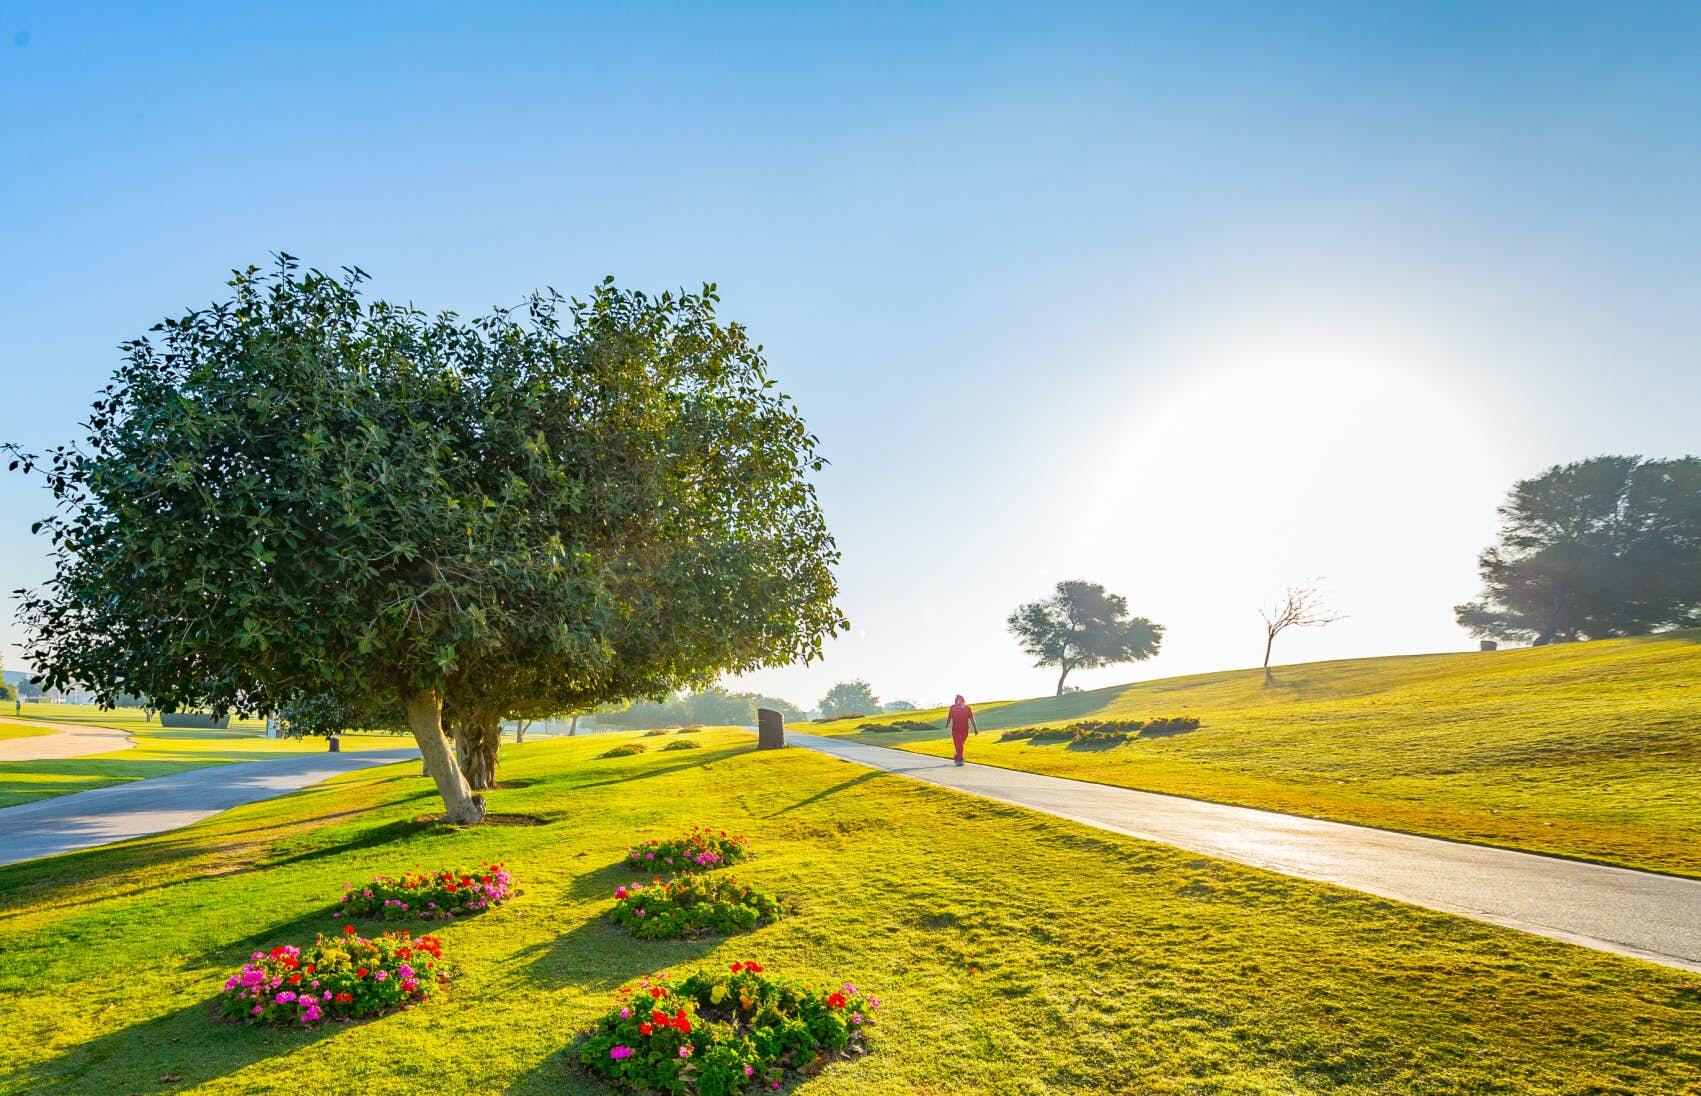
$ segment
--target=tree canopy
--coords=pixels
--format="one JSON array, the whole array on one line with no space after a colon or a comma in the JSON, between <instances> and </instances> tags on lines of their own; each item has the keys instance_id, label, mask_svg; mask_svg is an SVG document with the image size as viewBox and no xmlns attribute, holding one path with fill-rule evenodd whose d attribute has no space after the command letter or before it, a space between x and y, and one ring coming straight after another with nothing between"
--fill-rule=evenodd
<instances>
[{"instance_id":1,"label":"tree canopy","mask_svg":"<svg viewBox=\"0 0 1701 1096\"><path fill-rule=\"evenodd\" d=\"M1082 580L1059 581L1053 595L1019 606L1008 618L1008 626L1038 667L1055 666L1060 669L1056 691L1061 696L1068 673L1077 668L1092 668L1146 659L1158 652L1164 628L1143 617L1130 617L1126 598L1107 592L1103 585Z\"/></svg>"},{"instance_id":2,"label":"tree canopy","mask_svg":"<svg viewBox=\"0 0 1701 1096\"><path fill-rule=\"evenodd\" d=\"M1537 644L1646 633L1665 628L1701 625L1701 459L1646 460L1636 456L1601 456L1549 469L1540 475L1516 483L1499 509L1499 539L1478 557L1483 593L1478 600L1456 607L1457 620L1475 635Z\"/></svg>"},{"instance_id":3,"label":"tree canopy","mask_svg":"<svg viewBox=\"0 0 1701 1096\"><path fill-rule=\"evenodd\" d=\"M880 703L868 682L860 680L835 684L820 701L819 708L824 719L840 718L845 716L875 713L881 710Z\"/></svg>"},{"instance_id":4,"label":"tree canopy","mask_svg":"<svg viewBox=\"0 0 1701 1096\"><path fill-rule=\"evenodd\" d=\"M842 625L831 568L838 558L807 477L823 463L795 405L774 390L761 353L739 325L717 322L715 290L651 297L604 282L583 302L548 291L472 320L362 298L359 269L332 278L283 256L269 274L252 267L234 275L232 299L166 321L124 347L122 364L91 410L84 442L13 461L45 472L57 512L36 525L52 538L55 577L22 600L27 656L50 686L85 685L105 704L124 691L149 697L164 711L195 707L269 714L292 704L403 714L456 822L483 814L443 737L441 715L550 706L573 710L813 656Z\"/></svg>"}]
</instances>

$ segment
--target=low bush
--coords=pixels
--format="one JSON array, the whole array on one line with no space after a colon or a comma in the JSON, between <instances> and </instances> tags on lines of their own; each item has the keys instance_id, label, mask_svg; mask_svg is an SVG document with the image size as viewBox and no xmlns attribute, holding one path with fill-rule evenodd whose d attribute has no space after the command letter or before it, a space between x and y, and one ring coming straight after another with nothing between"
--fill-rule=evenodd
<instances>
[{"instance_id":1,"label":"low bush","mask_svg":"<svg viewBox=\"0 0 1701 1096\"><path fill-rule=\"evenodd\" d=\"M701 726L695 725L680 728L676 733L680 735L692 735L700 733L702 729Z\"/></svg>"},{"instance_id":2,"label":"low bush","mask_svg":"<svg viewBox=\"0 0 1701 1096\"><path fill-rule=\"evenodd\" d=\"M1001 733L999 742L1026 740L1037 742L1064 741L1072 743L1117 745L1142 737L1159 737L1183 733L1197 729L1202 724L1198 718L1189 716L1161 717L1150 721L1130 720L1082 721L1062 727L1032 727L1009 730Z\"/></svg>"},{"instance_id":3,"label":"low bush","mask_svg":"<svg viewBox=\"0 0 1701 1096\"><path fill-rule=\"evenodd\" d=\"M589 1072L629 1090L711 1096L775 1090L838 1059L867 1053L866 1034L880 1003L848 983L837 989L801 987L792 981L769 977L760 963L731 963L730 974L700 970L676 984L660 974L620 990L620 1004L600 1019L578 1043L579 1060Z\"/></svg>"},{"instance_id":4,"label":"low bush","mask_svg":"<svg viewBox=\"0 0 1701 1096\"><path fill-rule=\"evenodd\" d=\"M664 736L670 733L667 729L650 729L652 730L645 731L643 737L649 737Z\"/></svg>"},{"instance_id":5,"label":"low bush","mask_svg":"<svg viewBox=\"0 0 1701 1096\"><path fill-rule=\"evenodd\" d=\"M616 758L636 755L646 752L645 744L633 742L615 746L599 755L600 758Z\"/></svg>"},{"instance_id":6,"label":"low bush","mask_svg":"<svg viewBox=\"0 0 1701 1096\"><path fill-rule=\"evenodd\" d=\"M378 1014L424 1001L442 982L442 949L435 936L388 932L372 938L363 938L348 924L339 938L321 935L306 949L284 945L253 954L249 962L225 982L220 1000L221 1015L229 1021L258 1024L314 1024L327 1019L350 1019Z\"/></svg>"},{"instance_id":7,"label":"low bush","mask_svg":"<svg viewBox=\"0 0 1701 1096\"><path fill-rule=\"evenodd\" d=\"M689 872L710 870L745 859L749 854L745 836L702 827L695 827L684 835L666 840L653 839L631 848L626 859L628 865L649 872Z\"/></svg>"},{"instance_id":8,"label":"low bush","mask_svg":"<svg viewBox=\"0 0 1701 1096\"><path fill-rule=\"evenodd\" d=\"M410 872L397 877L379 876L358 889L352 884L345 884L345 891L338 904L338 914L387 919L445 919L479 912L508 900L513 894L512 877L501 863L486 863L473 872L464 868L440 869L432 873Z\"/></svg>"},{"instance_id":9,"label":"low bush","mask_svg":"<svg viewBox=\"0 0 1701 1096\"><path fill-rule=\"evenodd\" d=\"M687 740L676 740L662 747L661 752L701 749L701 744L695 741Z\"/></svg>"},{"instance_id":10,"label":"low bush","mask_svg":"<svg viewBox=\"0 0 1701 1096\"><path fill-rule=\"evenodd\" d=\"M907 731L936 730L940 728L928 722L913 720L900 720L887 724L863 723L857 729L864 732L896 732Z\"/></svg>"},{"instance_id":11,"label":"low bush","mask_svg":"<svg viewBox=\"0 0 1701 1096\"><path fill-rule=\"evenodd\" d=\"M635 883L617 888L610 918L640 939L686 939L713 933L726 935L743 932L778 919L783 911L778 899L724 876L684 875L665 881L657 878L648 884Z\"/></svg>"}]
</instances>

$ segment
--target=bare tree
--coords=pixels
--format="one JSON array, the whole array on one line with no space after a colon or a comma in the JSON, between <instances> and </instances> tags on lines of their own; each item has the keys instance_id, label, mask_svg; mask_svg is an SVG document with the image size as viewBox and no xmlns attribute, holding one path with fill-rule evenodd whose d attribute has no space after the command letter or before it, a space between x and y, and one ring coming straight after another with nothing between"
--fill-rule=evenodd
<instances>
[{"instance_id":1,"label":"bare tree","mask_svg":"<svg viewBox=\"0 0 1701 1096\"><path fill-rule=\"evenodd\" d=\"M1321 627L1342 619L1344 615L1334 611L1327 605L1315 579L1286 588L1282 599L1269 610L1259 610L1266 624L1266 646L1263 664L1266 685L1274 683L1270 662L1274 639L1284 630L1291 627Z\"/></svg>"}]
</instances>

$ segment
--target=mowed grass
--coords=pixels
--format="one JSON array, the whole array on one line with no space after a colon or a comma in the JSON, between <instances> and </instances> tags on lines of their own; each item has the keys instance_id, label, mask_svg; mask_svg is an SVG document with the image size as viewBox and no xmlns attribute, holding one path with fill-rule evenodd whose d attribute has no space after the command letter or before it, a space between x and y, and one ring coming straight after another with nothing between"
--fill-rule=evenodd
<instances>
[{"instance_id":1,"label":"mowed grass","mask_svg":"<svg viewBox=\"0 0 1701 1096\"><path fill-rule=\"evenodd\" d=\"M157 721L147 722L141 709L114 709L106 712L89 705L25 704L22 722L12 715L0 715L0 728L21 728L26 735L52 734L59 728L31 723L79 724L129 730L137 745L129 749L68 759L0 762L0 808L48 797L210 765L274 758L284 754L323 752L328 748L324 738L268 739L263 721L233 721L229 728L162 728ZM379 734L342 735L342 750L397 748L412 745L409 737Z\"/></svg>"},{"instance_id":2,"label":"mowed grass","mask_svg":"<svg viewBox=\"0 0 1701 1096\"><path fill-rule=\"evenodd\" d=\"M71 1092L590 1092L604 1091L574 1068L568 1047L625 982L645 973L757 958L774 971L817 982L849 979L885 1000L869 1058L835 1065L797 1088L810 1094L1094 1092L1220 1094L1677 1093L1701 1090L1701 977L1195 856L850 766L805 750L758 753L739 731L704 731L699 751L595 759L627 734L507 746L493 811L537 816L545 824L452 830L422 819L439 806L413 765L371 770L142 842L0 869L0 1008L9 1038L0 1041L0 1090ZM471 863L504 857L524 893L501 909L440 927L458 976L444 997L412 1011L311 1032L224 1026L210 1017L220 983L252 950L337 928L330 908L343 883L409 867ZM748 936L677 943L633 941L604 920L628 844L702 823L745 831L758 855L733 873L796 901L799 912Z\"/></svg>"},{"instance_id":3,"label":"mowed grass","mask_svg":"<svg viewBox=\"0 0 1701 1096\"><path fill-rule=\"evenodd\" d=\"M1258 808L1701 877L1701 631L1498 652L1368 659L1278 667L1276 685L1266 687L1258 670L1190 676L976 708L983 734L970 740L969 757L976 762ZM998 741L997 730L1094 718L1149 719L1183 713L1204 720L1197 732L1100 748ZM798 728L941 756L951 753L946 732L859 732L860 719ZM939 709L875 717L871 722L917 719L943 722Z\"/></svg>"},{"instance_id":4,"label":"mowed grass","mask_svg":"<svg viewBox=\"0 0 1701 1096\"><path fill-rule=\"evenodd\" d=\"M52 733L50 729L21 722L15 722L8 719L0 718L0 739L10 739L39 736Z\"/></svg>"}]
</instances>

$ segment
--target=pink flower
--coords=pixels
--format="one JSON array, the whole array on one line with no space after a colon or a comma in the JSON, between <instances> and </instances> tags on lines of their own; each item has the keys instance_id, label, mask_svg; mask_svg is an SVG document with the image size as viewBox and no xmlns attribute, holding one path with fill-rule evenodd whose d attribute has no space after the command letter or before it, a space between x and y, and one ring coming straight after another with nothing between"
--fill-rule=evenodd
<instances>
[{"instance_id":1,"label":"pink flower","mask_svg":"<svg viewBox=\"0 0 1701 1096\"><path fill-rule=\"evenodd\" d=\"M626 1019L630 1017L632 1011L627 1007L623 1007L619 1013L620 1019Z\"/></svg>"},{"instance_id":2,"label":"pink flower","mask_svg":"<svg viewBox=\"0 0 1701 1096\"><path fill-rule=\"evenodd\" d=\"M754 1071L753 1067L746 1063L743 1067L744 1074L748 1077L753 1075Z\"/></svg>"},{"instance_id":3,"label":"pink flower","mask_svg":"<svg viewBox=\"0 0 1701 1096\"><path fill-rule=\"evenodd\" d=\"M611 1059L619 1061L633 1056L635 1052L633 1048L623 1045L617 1045L611 1048L610 1053Z\"/></svg>"},{"instance_id":4,"label":"pink flower","mask_svg":"<svg viewBox=\"0 0 1701 1096\"><path fill-rule=\"evenodd\" d=\"M678 1056L682 1058L687 1058L691 1057L694 1048L688 1043L679 1047Z\"/></svg>"}]
</instances>

